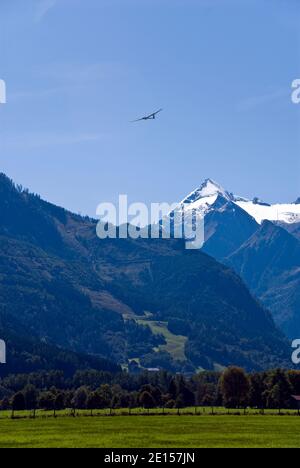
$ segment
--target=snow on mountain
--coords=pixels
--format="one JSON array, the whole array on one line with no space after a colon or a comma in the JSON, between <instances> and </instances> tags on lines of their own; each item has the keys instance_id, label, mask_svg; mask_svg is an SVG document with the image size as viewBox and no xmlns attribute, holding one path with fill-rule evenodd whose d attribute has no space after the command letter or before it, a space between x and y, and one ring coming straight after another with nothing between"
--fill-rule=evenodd
<instances>
[{"instance_id":1,"label":"snow on mountain","mask_svg":"<svg viewBox=\"0 0 300 468\"><path fill-rule=\"evenodd\" d=\"M202 203L207 203L212 204L216 199L218 195L222 195L225 198L229 200L231 199L232 195L228 193L225 189L216 182L211 179L206 179L201 186L189 194L181 203L194 203L201 202L201 199L205 201Z\"/></svg>"},{"instance_id":2,"label":"snow on mountain","mask_svg":"<svg viewBox=\"0 0 300 468\"><path fill-rule=\"evenodd\" d=\"M221 186L216 182L211 179L206 179L202 185L198 188L189 194L186 198L181 201L180 205L185 205L185 210L196 210L197 214L202 217L206 215L212 208L218 197L220 196L229 201L232 200L233 195L229 193Z\"/></svg>"},{"instance_id":3,"label":"snow on mountain","mask_svg":"<svg viewBox=\"0 0 300 468\"><path fill-rule=\"evenodd\" d=\"M256 220L260 225L264 220L275 221L280 221L289 224L300 222L300 204L278 204L270 205L252 202L250 201L240 201L235 203L247 212L256 219Z\"/></svg>"},{"instance_id":4,"label":"snow on mountain","mask_svg":"<svg viewBox=\"0 0 300 468\"><path fill-rule=\"evenodd\" d=\"M199 188L194 191L183 200L183 203L192 203L197 201L201 199L211 198L214 197L214 201L218 195L222 195L226 198L230 199L230 194L223 189L219 184L211 179L206 179L203 184Z\"/></svg>"},{"instance_id":5,"label":"snow on mountain","mask_svg":"<svg viewBox=\"0 0 300 468\"><path fill-rule=\"evenodd\" d=\"M251 216L260 224L265 220L274 221L279 221L290 224L293 223L300 222L300 209L299 198L296 203L286 204L277 204L271 205L255 198L251 201L242 197L233 195L212 179L206 179L201 186L186 197L181 203L185 205L186 209L195 210L200 217L204 216L212 210L216 201L220 197L237 205L245 211Z\"/></svg>"}]
</instances>

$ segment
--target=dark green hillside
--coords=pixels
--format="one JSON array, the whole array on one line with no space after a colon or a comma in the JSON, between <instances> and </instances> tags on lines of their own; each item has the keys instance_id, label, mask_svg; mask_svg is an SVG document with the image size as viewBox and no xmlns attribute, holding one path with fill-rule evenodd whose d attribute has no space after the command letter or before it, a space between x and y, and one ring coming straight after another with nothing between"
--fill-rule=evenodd
<instances>
[{"instance_id":1,"label":"dark green hillside","mask_svg":"<svg viewBox=\"0 0 300 468\"><path fill-rule=\"evenodd\" d=\"M251 369L289 364L289 348L274 324L269 313L254 300L238 276L200 251L185 251L183 242L174 240L99 240L96 236L96 222L70 213L43 201L38 197L17 189L3 174L0 179L0 317L4 328L9 325L14 332L21 326L21 335L30 337L77 352L95 354L126 364L130 358L145 363L149 367L164 366L174 370L235 364ZM172 342L176 349L176 335L180 336L185 361L178 362L178 356L171 356ZM177 328L172 327L176 319Z\"/></svg>"}]
</instances>

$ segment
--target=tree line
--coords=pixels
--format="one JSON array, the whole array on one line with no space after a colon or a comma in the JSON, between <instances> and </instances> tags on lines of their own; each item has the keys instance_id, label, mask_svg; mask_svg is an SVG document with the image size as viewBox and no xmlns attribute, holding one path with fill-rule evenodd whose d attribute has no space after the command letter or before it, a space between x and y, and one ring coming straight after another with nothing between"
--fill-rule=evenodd
<instances>
[{"instance_id":1,"label":"tree line","mask_svg":"<svg viewBox=\"0 0 300 468\"><path fill-rule=\"evenodd\" d=\"M72 378L65 378L63 372L57 371L36 373L27 375L12 375L0 380L0 410L12 410L12 416L16 411L27 410L52 410L55 416L56 411L67 409L73 411L85 409L91 411L99 409L108 409L112 410L122 408L131 409L141 407L147 410L154 408L178 408L200 406L211 407L220 406L236 409L256 408L262 411L266 409L290 409L296 407L292 395L300 395L300 371L276 369L265 372L247 373L242 369L237 367L230 367L222 373L205 371L189 377L164 371L152 373L148 372L137 375L133 375L126 373L115 374L90 370L76 372Z\"/></svg>"}]
</instances>

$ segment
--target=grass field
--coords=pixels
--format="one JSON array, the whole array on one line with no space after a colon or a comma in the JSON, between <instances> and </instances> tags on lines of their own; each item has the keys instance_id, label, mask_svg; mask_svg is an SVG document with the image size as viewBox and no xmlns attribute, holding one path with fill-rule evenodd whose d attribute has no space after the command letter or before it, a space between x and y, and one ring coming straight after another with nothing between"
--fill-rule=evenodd
<instances>
[{"instance_id":1,"label":"grass field","mask_svg":"<svg viewBox=\"0 0 300 468\"><path fill-rule=\"evenodd\" d=\"M62 417L56 418L18 419L12 420L5 417L0 420L0 448L12 447L16 448L63 447L70 448L74 447L131 448L169 448L242 447L289 448L300 447L300 418L295 416L250 415L246 416L223 415L213 416L206 415L196 416L182 416L169 415L165 416L124 416L102 417Z\"/></svg>"},{"instance_id":2,"label":"grass field","mask_svg":"<svg viewBox=\"0 0 300 468\"><path fill-rule=\"evenodd\" d=\"M144 320L138 319L137 323L141 325L148 325L150 328L153 334L159 334L163 335L166 340L166 344L158 346L158 350L165 351L169 353L176 359L180 361L186 361L185 350L185 345L187 341L187 337L173 334L168 330L168 322L161 322L148 320Z\"/></svg>"}]
</instances>

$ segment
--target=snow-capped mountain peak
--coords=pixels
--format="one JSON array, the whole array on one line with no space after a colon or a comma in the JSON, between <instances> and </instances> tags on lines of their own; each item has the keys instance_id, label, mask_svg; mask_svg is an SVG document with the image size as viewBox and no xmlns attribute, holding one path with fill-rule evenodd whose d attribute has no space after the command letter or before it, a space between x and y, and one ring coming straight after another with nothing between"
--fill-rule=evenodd
<instances>
[{"instance_id":1,"label":"snow-capped mountain peak","mask_svg":"<svg viewBox=\"0 0 300 468\"><path fill-rule=\"evenodd\" d=\"M184 204L188 209L192 210L196 210L197 214L202 217L206 215L212 208L219 196L229 201L232 199L232 195L227 192L224 188L212 179L206 179L199 188L190 193L187 197L182 200L181 205Z\"/></svg>"},{"instance_id":2,"label":"snow-capped mountain peak","mask_svg":"<svg viewBox=\"0 0 300 468\"><path fill-rule=\"evenodd\" d=\"M209 178L203 182L201 186L189 194L180 204L183 204L191 210L195 210L201 218L214 209L219 209L219 206L215 203L219 197L229 202L236 204L251 216L260 224L265 220L274 221L274 222L279 221L290 224L293 223L300 222L300 198L295 203L287 204L276 204L272 205L262 201L256 197L252 200L235 195L225 190L220 184Z\"/></svg>"},{"instance_id":3,"label":"snow-capped mountain peak","mask_svg":"<svg viewBox=\"0 0 300 468\"><path fill-rule=\"evenodd\" d=\"M206 179L201 186L189 194L181 203L193 203L198 201L201 199L206 199L211 198L215 200L220 195L227 199L231 199L231 195L220 185L212 179Z\"/></svg>"}]
</instances>

